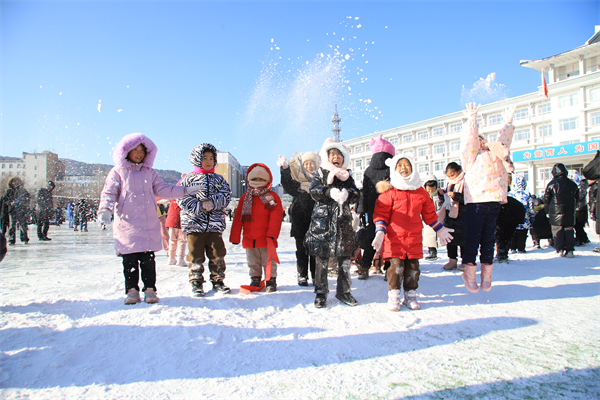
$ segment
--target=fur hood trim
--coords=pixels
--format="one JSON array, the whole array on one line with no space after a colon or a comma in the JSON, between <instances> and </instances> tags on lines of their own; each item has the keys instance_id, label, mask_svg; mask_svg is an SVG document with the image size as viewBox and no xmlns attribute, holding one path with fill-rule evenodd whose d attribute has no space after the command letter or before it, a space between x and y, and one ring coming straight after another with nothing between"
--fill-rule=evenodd
<instances>
[{"instance_id":1,"label":"fur hood trim","mask_svg":"<svg viewBox=\"0 0 600 400\"><path fill-rule=\"evenodd\" d=\"M331 138L327 138L322 147L320 153L320 155L322 162L328 161L328 150L332 149L336 149L340 151L344 159L342 167L344 169L348 169L350 159L349 152L343 144L338 142L334 142Z\"/></svg>"},{"instance_id":2,"label":"fur hood trim","mask_svg":"<svg viewBox=\"0 0 600 400\"><path fill-rule=\"evenodd\" d=\"M402 190L415 190L421 187L422 184L419 173L416 171L416 167L414 163L411 158L404 155L397 155L390 159L387 159L385 163L390 169L390 181L391 185L397 189ZM412 169L412 173L408 177L404 177L396 171L396 166L399 160L406 159L410 162Z\"/></svg>"},{"instance_id":3,"label":"fur hood trim","mask_svg":"<svg viewBox=\"0 0 600 400\"><path fill-rule=\"evenodd\" d=\"M148 168L152 168L157 154L157 146L147 137L141 133L132 133L123 137L117 144L113 153L113 160L117 166L122 167L134 166L135 164L127 160L128 153L142 143L146 149L146 156L140 164Z\"/></svg>"}]
</instances>

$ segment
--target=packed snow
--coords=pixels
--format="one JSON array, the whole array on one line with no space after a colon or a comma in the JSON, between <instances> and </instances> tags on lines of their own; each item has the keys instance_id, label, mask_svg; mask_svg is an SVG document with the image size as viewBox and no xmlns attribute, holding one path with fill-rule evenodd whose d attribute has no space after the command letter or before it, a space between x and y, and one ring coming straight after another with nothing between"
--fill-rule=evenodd
<instances>
[{"instance_id":1,"label":"packed snow","mask_svg":"<svg viewBox=\"0 0 600 400\"><path fill-rule=\"evenodd\" d=\"M353 275L353 293L360 304L356 307L345 306L335 299L335 278L330 278L330 293L326 309L315 309L313 287L297 287L295 267L295 245L284 222L279 247L278 292L241 295L239 285L250 283L243 248L228 244L226 283L233 289L230 295L217 295L206 282L207 297L195 298L191 293L186 267L168 266L166 252L157 252L157 287L161 303L124 306L124 286L121 259L114 255L111 227L104 231L94 222L88 232L74 232L65 225L49 229L52 242L38 242L31 225L29 246L17 242L0 265L1 278L0 337L0 397L4 399L29 398L167 398L171 399L268 398L304 399L339 398L493 399L558 398L596 399L600 397L600 361L599 357L600 319L600 257L592 251L599 237L589 229L592 244L576 248L575 259L559 258L550 247L510 256L510 263L495 265L491 293L467 294L458 271L443 271L445 250L440 249L441 259L433 262L422 261L419 291L422 310L393 312L386 310L387 286L380 274L361 282Z\"/></svg>"}]
</instances>

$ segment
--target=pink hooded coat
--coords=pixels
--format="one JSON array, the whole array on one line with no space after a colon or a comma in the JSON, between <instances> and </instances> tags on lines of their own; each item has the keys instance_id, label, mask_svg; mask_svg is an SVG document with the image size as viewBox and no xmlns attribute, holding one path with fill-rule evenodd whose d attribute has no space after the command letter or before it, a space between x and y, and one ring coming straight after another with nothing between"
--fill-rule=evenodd
<instances>
[{"instance_id":1,"label":"pink hooded coat","mask_svg":"<svg viewBox=\"0 0 600 400\"><path fill-rule=\"evenodd\" d=\"M99 211L106 209L114 211L113 236L117 255L162 250L163 247L157 211L156 197L164 199L174 199L184 197L185 193L185 187L166 184L152 168L157 152L157 147L151 140L141 133L133 133L126 136L117 144L113 154L113 159L116 165L108 174L101 196ZM139 164L134 164L126 159L129 152L141 143L146 147L147 153L145 159Z\"/></svg>"},{"instance_id":2,"label":"pink hooded coat","mask_svg":"<svg viewBox=\"0 0 600 400\"><path fill-rule=\"evenodd\" d=\"M508 172L505 167L501 158L495 155L489 150L484 150L480 148L477 122L473 119L469 119L465 125L466 134L462 139L461 147L462 151L461 157L465 173L464 198L464 204L473 203L494 202L507 203L508 179ZM510 147L514 131L513 125L504 125L498 134L497 142L488 144L489 146L502 147L507 152Z\"/></svg>"}]
</instances>

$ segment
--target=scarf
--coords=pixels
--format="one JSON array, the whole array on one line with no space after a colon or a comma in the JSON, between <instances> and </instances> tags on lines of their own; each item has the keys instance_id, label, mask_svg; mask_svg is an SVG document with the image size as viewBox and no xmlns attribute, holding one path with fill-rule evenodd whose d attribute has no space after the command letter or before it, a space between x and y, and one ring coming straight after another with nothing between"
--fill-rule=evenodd
<instances>
[{"instance_id":1,"label":"scarf","mask_svg":"<svg viewBox=\"0 0 600 400\"><path fill-rule=\"evenodd\" d=\"M242 222L250 221L252 212L252 204L253 196L258 196L263 203L267 209L271 209L277 204L275 200L273 195L269 193L270 191L270 187L266 187L255 189L249 186L246 194L242 208Z\"/></svg>"},{"instance_id":2,"label":"scarf","mask_svg":"<svg viewBox=\"0 0 600 400\"><path fill-rule=\"evenodd\" d=\"M448 215L451 218L457 218L459 210L459 206L458 202L454 201L446 194L444 194L445 201L443 207L450 211ZM447 181L454 186L452 192L463 192L464 184L464 171L460 171L462 172L454 178Z\"/></svg>"},{"instance_id":3,"label":"scarf","mask_svg":"<svg viewBox=\"0 0 600 400\"><path fill-rule=\"evenodd\" d=\"M345 181L350 177L349 173L347 169L343 168L336 167L328 161L323 161L320 167L330 172L327 179L327 183L330 185L332 184L334 179L337 176L341 181Z\"/></svg>"},{"instance_id":4,"label":"scarf","mask_svg":"<svg viewBox=\"0 0 600 400\"><path fill-rule=\"evenodd\" d=\"M296 181L300 183L301 190L302 190L308 193L310 192L310 188L311 182L306 176L304 172L303 168L301 164L301 159L296 158L292 158L289 162L289 166L292 178Z\"/></svg>"},{"instance_id":5,"label":"scarf","mask_svg":"<svg viewBox=\"0 0 600 400\"><path fill-rule=\"evenodd\" d=\"M215 171L215 169L214 168L210 170L206 170L201 168L202 167L194 166L193 172L196 173L201 173L205 174L214 173Z\"/></svg>"},{"instance_id":6,"label":"scarf","mask_svg":"<svg viewBox=\"0 0 600 400\"><path fill-rule=\"evenodd\" d=\"M422 186L422 182L418 173L419 172L414 171L407 177L403 177L400 173L395 170L390 169L390 184L394 187L399 190L416 190Z\"/></svg>"}]
</instances>

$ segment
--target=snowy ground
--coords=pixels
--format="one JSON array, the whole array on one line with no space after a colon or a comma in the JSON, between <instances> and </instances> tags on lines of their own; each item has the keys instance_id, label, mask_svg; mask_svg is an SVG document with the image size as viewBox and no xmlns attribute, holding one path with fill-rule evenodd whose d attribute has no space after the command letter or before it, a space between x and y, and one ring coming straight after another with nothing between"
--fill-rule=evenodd
<instances>
[{"instance_id":1,"label":"snowy ground","mask_svg":"<svg viewBox=\"0 0 600 400\"><path fill-rule=\"evenodd\" d=\"M353 293L360 304L353 308L340 304L331 293L326 309L313 308L313 287L301 288L296 285L294 242L288 237L290 224L284 223L280 246L279 291L271 294L240 295L238 286L250 283L242 246L228 246L226 283L234 289L231 295L220 296L210 290L204 298L192 297L185 267L167 266L165 251L157 253L159 304L122 305L124 296L121 259L114 255L111 233L91 224L89 233L74 232L66 227L51 227L52 242L38 242L31 227L32 240L28 246L16 243L0 266L0 398L145 398L200 399L223 398L349 399L380 398L498 399L559 398L599 399L600 395L600 256L591 252L599 237L589 231L593 244L577 249L575 259L557 258L551 249L533 250L523 255L511 255L510 265L495 265L493 290L489 293L467 294L458 272L442 271L445 259L421 263L420 295L422 311L386 311L387 287L381 275L362 282L353 277ZM330 289L335 289L335 280L330 279Z\"/></svg>"}]
</instances>

